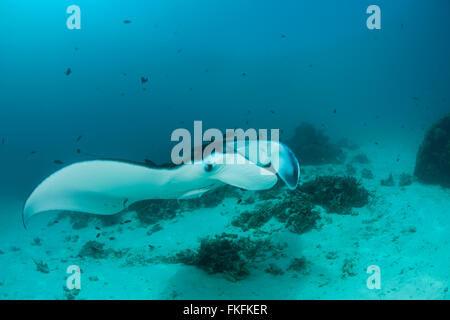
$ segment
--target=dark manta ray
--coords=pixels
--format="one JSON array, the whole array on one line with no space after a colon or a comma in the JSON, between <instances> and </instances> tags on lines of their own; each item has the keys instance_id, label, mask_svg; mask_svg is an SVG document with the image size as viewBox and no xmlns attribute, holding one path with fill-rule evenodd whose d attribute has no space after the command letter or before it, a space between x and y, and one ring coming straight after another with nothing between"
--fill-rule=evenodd
<instances>
[{"instance_id":1,"label":"dark manta ray","mask_svg":"<svg viewBox=\"0 0 450 320\"><path fill-rule=\"evenodd\" d=\"M257 141L249 141L245 147L235 148L235 152L227 153L216 152L201 160L171 168L152 168L143 164L122 161L106 160L93 160L78 162L60 169L48 177L37 186L26 201L23 212L23 221L25 226L29 218L39 213L49 211L70 211L106 215L116 214L135 202L148 199L185 199L199 197L206 192L226 184L249 190L264 190L273 187L276 183L279 177L292 189L296 188L300 174L299 164L293 152L284 144L272 141L264 141L264 147ZM261 147L257 150L258 142Z\"/></svg>"}]
</instances>

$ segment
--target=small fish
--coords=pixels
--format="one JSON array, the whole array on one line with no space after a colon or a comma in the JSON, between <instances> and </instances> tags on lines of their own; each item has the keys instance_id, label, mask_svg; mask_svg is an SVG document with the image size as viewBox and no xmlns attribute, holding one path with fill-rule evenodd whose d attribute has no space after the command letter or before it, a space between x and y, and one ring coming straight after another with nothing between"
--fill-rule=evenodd
<instances>
[{"instance_id":1,"label":"small fish","mask_svg":"<svg viewBox=\"0 0 450 320\"><path fill-rule=\"evenodd\" d=\"M311 67L314 65L310 64L308 66L309 68L313 68Z\"/></svg>"},{"instance_id":2,"label":"small fish","mask_svg":"<svg viewBox=\"0 0 450 320\"><path fill-rule=\"evenodd\" d=\"M246 73L244 72L243 71L242 76L246 76Z\"/></svg>"},{"instance_id":3,"label":"small fish","mask_svg":"<svg viewBox=\"0 0 450 320\"><path fill-rule=\"evenodd\" d=\"M5 143L5 139L6 138L2 137L1 142L2 145L6 144Z\"/></svg>"},{"instance_id":4,"label":"small fish","mask_svg":"<svg viewBox=\"0 0 450 320\"><path fill-rule=\"evenodd\" d=\"M77 51L80 49L77 47L75 47L74 50Z\"/></svg>"},{"instance_id":5,"label":"small fish","mask_svg":"<svg viewBox=\"0 0 450 320\"><path fill-rule=\"evenodd\" d=\"M208 72L209 71L207 67L204 71L204 72Z\"/></svg>"},{"instance_id":6,"label":"small fish","mask_svg":"<svg viewBox=\"0 0 450 320\"><path fill-rule=\"evenodd\" d=\"M270 113L275 114L275 111L274 110L270 110L269 109Z\"/></svg>"},{"instance_id":7,"label":"small fish","mask_svg":"<svg viewBox=\"0 0 450 320\"><path fill-rule=\"evenodd\" d=\"M239 199L237 202L237 204L240 204L242 201L242 199Z\"/></svg>"},{"instance_id":8,"label":"small fish","mask_svg":"<svg viewBox=\"0 0 450 320\"><path fill-rule=\"evenodd\" d=\"M36 151L31 151L30 154L34 155L35 153L36 155Z\"/></svg>"},{"instance_id":9,"label":"small fish","mask_svg":"<svg viewBox=\"0 0 450 320\"><path fill-rule=\"evenodd\" d=\"M79 142L82 138L84 136L81 135L77 137L76 142Z\"/></svg>"},{"instance_id":10,"label":"small fish","mask_svg":"<svg viewBox=\"0 0 450 320\"><path fill-rule=\"evenodd\" d=\"M99 232L96 236L96 238L99 238L101 234Z\"/></svg>"},{"instance_id":11,"label":"small fish","mask_svg":"<svg viewBox=\"0 0 450 320\"><path fill-rule=\"evenodd\" d=\"M129 24L133 21L129 20L124 20L123 23L125 24Z\"/></svg>"},{"instance_id":12,"label":"small fish","mask_svg":"<svg viewBox=\"0 0 450 320\"><path fill-rule=\"evenodd\" d=\"M115 237L110 237L109 240L115 240Z\"/></svg>"},{"instance_id":13,"label":"small fish","mask_svg":"<svg viewBox=\"0 0 450 320\"><path fill-rule=\"evenodd\" d=\"M334 109L333 112L334 113L336 114L337 113L337 109Z\"/></svg>"},{"instance_id":14,"label":"small fish","mask_svg":"<svg viewBox=\"0 0 450 320\"><path fill-rule=\"evenodd\" d=\"M54 160L53 162L56 164L62 164L64 163L60 160Z\"/></svg>"},{"instance_id":15,"label":"small fish","mask_svg":"<svg viewBox=\"0 0 450 320\"><path fill-rule=\"evenodd\" d=\"M286 35L285 34L281 34L281 38L286 38Z\"/></svg>"},{"instance_id":16,"label":"small fish","mask_svg":"<svg viewBox=\"0 0 450 320\"><path fill-rule=\"evenodd\" d=\"M411 98L416 101L420 101L421 100L417 97L414 96L412 97Z\"/></svg>"},{"instance_id":17,"label":"small fish","mask_svg":"<svg viewBox=\"0 0 450 320\"><path fill-rule=\"evenodd\" d=\"M375 145L379 145L379 143L377 142L375 142Z\"/></svg>"},{"instance_id":18,"label":"small fish","mask_svg":"<svg viewBox=\"0 0 450 320\"><path fill-rule=\"evenodd\" d=\"M193 88L191 88L187 89L191 92L192 92Z\"/></svg>"},{"instance_id":19,"label":"small fish","mask_svg":"<svg viewBox=\"0 0 450 320\"><path fill-rule=\"evenodd\" d=\"M131 222L131 220L126 220L122 222L120 223L122 224L126 224Z\"/></svg>"},{"instance_id":20,"label":"small fish","mask_svg":"<svg viewBox=\"0 0 450 320\"><path fill-rule=\"evenodd\" d=\"M82 152L80 151L82 150L78 149L75 151L79 154Z\"/></svg>"},{"instance_id":21,"label":"small fish","mask_svg":"<svg viewBox=\"0 0 450 320\"><path fill-rule=\"evenodd\" d=\"M181 48L177 50L177 53L181 53L183 49Z\"/></svg>"},{"instance_id":22,"label":"small fish","mask_svg":"<svg viewBox=\"0 0 450 320\"><path fill-rule=\"evenodd\" d=\"M127 201L128 203L128 198L126 198L123 202L123 207L126 207Z\"/></svg>"},{"instance_id":23,"label":"small fish","mask_svg":"<svg viewBox=\"0 0 450 320\"><path fill-rule=\"evenodd\" d=\"M100 228L99 227L95 227L96 230L100 230Z\"/></svg>"},{"instance_id":24,"label":"small fish","mask_svg":"<svg viewBox=\"0 0 450 320\"><path fill-rule=\"evenodd\" d=\"M143 84L148 82L148 77L141 77L141 83Z\"/></svg>"},{"instance_id":25,"label":"small fish","mask_svg":"<svg viewBox=\"0 0 450 320\"><path fill-rule=\"evenodd\" d=\"M68 77L71 73L71 68L68 68L65 73Z\"/></svg>"}]
</instances>

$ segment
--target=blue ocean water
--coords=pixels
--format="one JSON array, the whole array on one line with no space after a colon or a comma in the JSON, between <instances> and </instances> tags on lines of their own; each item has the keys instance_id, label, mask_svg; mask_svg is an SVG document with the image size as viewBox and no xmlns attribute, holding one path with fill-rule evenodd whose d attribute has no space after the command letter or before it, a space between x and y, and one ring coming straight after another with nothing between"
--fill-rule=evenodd
<instances>
[{"instance_id":1,"label":"blue ocean water","mask_svg":"<svg viewBox=\"0 0 450 320\"><path fill-rule=\"evenodd\" d=\"M126 299L222 298L405 299L448 299L450 247L448 233L449 189L414 181L411 186L383 187L380 182L392 173L397 181L402 173L413 174L417 151L428 129L449 111L450 55L449 1L384 1L268 1L94 0L46 1L2 0L0 4L0 196L0 299L62 299L72 297L63 289L65 269L69 264L80 264L78 252L87 241L98 241L116 251L117 256L83 260L86 284L75 298ZM327 206L319 205L322 227L298 235L278 226L275 218L261 228L237 229L231 223L237 214L256 208L250 201L241 209L236 209L236 199L251 197L246 194L227 196L216 207L194 202L189 209L177 211L175 219L164 219L158 224L162 231L149 233L154 223L143 225L132 216L97 231L98 221L88 221L86 227L78 229L65 218L55 226L48 223L57 215L47 215L26 231L22 225L22 208L28 196L43 179L68 164L99 158L114 158L161 163L168 162L172 148L171 133L178 128L193 130L194 121L202 121L204 130L211 128L279 128L281 141L291 141L297 125L306 122L321 130L334 144L344 138L360 147L359 151L346 148L347 160L360 153L366 154L371 163L353 163L359 179L362 169L371 169L375 180L362 180L362 184L371 192L371 201L358 210L358 216L325 213ZM272 235L268 240L291 244L285 253L289 259L262 262L247 278L230 281L219 272L211 274L196 266L154 260L161 255L168 256L180 250L198 248L198 238L229 232L258 238L258 231ZM302 154L297 154L306 181L317 176L352 174L351 162L307 164L303 169ZM379 291L366 289L366 266L380 264L388 283ZM381 29L369 30L366 25L368 5L377 4L381 10ZM308 272L295 276L295 285L291 285L290 260L302 256L308 261ZM81 29L68 29L66 8L75 4L81 9ZM255 293L262 282L278 289ZM161 253L133 252L150 245ZM40 271L33 259L48 265L48 273ZM26 291L28 281L36 281L36 290ZM424 248L422 256L413 254L413 248ZM404 275L412 265L415 269L414 275ZM195 270L190 280L185 278L191 269ZM199 280L206 284L200 288L194 286ZM263 206L267 198L255 201ZM128 253L134 263L125 262ZM206 225L194 232L197 225ZM141 263L135 261L140 253Z\"/></svg>"}]
</instances>

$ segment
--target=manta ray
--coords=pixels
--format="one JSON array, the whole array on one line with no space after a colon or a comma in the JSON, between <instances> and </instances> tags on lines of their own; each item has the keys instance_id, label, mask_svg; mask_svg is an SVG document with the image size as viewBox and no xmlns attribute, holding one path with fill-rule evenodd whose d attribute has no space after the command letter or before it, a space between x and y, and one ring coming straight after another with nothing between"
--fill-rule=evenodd
<instances>
[{"instance_id":1,"label":"manta ray","mask_svg":"<svg viewBox=\"0 0 450 320\"><path fill-rule=\"evenodd\" d=\"M105 215L113 215L125 210L128 206L138 201L152 199L186 199L198 197L209 191L224 185L229 185L248 190L264 190L273 187L277 182L279 177L291 189L296 189L300 176L300 170L299 163L293 152L285 145L279 142L267 141L263 144L259 141L251 141L231 152L215 152L199 161L194 161L171 168L151 167L145 164L124 161L110 160L90 160L78 162L67 166L50 175L37 186L25 202L22 217L25 228L30 218L39 213L51 211L65 211ZM255 152L250 146L259 146L259 151Z\"/></svg>"}]
</instances>

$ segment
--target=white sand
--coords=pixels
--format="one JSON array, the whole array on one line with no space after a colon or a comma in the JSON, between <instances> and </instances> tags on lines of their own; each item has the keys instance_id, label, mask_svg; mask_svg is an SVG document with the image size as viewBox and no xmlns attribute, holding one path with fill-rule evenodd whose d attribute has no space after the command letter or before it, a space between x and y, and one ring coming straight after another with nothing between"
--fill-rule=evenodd
<instances>
[{"instance_id":1,"label":"white sand","mask_svg":"<svg viewBox=\"0 0 450 320\"><path fill-rule=\"evenodd\" d=\"M392 172L397 183L399 174L405 172L412 173L416 149L405 146L400 150L395 147L370 146L352 153L365 152L371 161L369 165L356 165L359 177L362 167L370 168L376 177L372 180L362 179L364 186L375 194L369 206L354 210L358 215L341 215L322 212L321 228L299 235L290 232L273 219L261 229L273 232L266 235L275 243L286 243L285 257L278 259L269 258L256 266L244 280L232 282L220 274L210 275L195 267L178 264L151 263L144 265L125 265L126 258L90 259L80 260L76 256L84 242L95 239L97 232L105 232L98 240L115 250L129 248L133 255L141 254L145 258L174 253L182 249L199 247L199 238L224 232L245 234L229 224L232 218L252 206L236 205L236 198L229 198L216 208L185 212L175 219L161 222L162 230L148 236L145 229L136 221L121 226L105 227L99 231L92 225L80 230L72 230L67 218L52 226L46 225L54 216L44 215L34 221L27 232L22 228L20 218L22 199L2 199L0 207L0 267L0 299L65 299L64 289L67 265L76 264L82 268L82 288L76 299L449 299L450 257L450 190L416 183L405 187L382 187L378 181ZM381 290L369 290L366 285L368 265L378 265L381 269ZM307 272L300 274L286 270L292 258L303 256L308 260ZM307 173L335 174L345 172L345 166L304 167ZM38 272L32 258L45 261L51 269L49 273ZM274 263L286 272L282 275L275 275L264 272L269 263ZM342 278L344 261L351 264L354 275ZM33 237L40 237L42 246L31 246ZM66 236L80 236L77 242L65 241ZM12 246L18 247L19 251L10 250ZM395 161L399 154L401 161ZM149 250L150 243L155 249ZM116 239L108 240L113 235Z\"/></svg>"}]
</instances>

